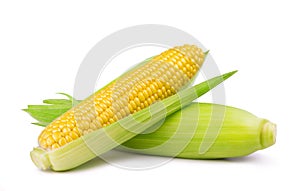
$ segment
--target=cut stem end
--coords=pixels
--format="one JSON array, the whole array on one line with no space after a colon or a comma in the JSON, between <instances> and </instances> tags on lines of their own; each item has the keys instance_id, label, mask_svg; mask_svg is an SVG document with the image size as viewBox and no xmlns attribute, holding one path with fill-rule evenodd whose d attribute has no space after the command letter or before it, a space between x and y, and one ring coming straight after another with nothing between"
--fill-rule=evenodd
<instances>
[{"instance_id":1,"label":"cut stem end","mask_svg":"<svg viewBox=\"0 0 300 191\"><path fill-rule=\"evenodd\" d=\"M39 169L46 170L50 168L51 166L51 164L48 157L47 151L39 147L35 148L30 153L31 158L34 163Z\"/></svg>"},{"instance_id":2,"label":"cut stem end","mask_svg":"<svg viewBox=\"0 0 300 191\"><path fill-rule=\"evenodd\" d=\"M266 122L263 126L261 130L261 141L262 149L272 146L274 143L275 145L276 139L276 124L273 123L268 121L269 122Z\"/></svg>"}]
</instances>

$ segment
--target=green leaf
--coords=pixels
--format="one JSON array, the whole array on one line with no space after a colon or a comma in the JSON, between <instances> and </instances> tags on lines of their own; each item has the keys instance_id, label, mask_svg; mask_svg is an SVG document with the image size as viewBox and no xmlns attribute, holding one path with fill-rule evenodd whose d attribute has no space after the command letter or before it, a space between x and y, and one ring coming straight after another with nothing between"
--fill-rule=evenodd
<instances>
[{"instance_id":1,"label":"green leaf","mask_svg":"<svg viewBox=\"0 0 300 191\"><path fill-rule=\"evenodd\" d=\"M72 101L71 100L63 99L47 99L42 101L44 102L42 103L49 104L68 104L72 105Z\"/></svg>"},{"instance_id":2,"label":"green leaf","mask_svg":"<svg viewBox=\"0 0 300 191\"><path fill-rule=\"evenodd\" d=\"M65 96L69 99L47 99L43 100L44 104L32 105L28 105L26 109L22 109L34 118L38 122L32 123L32 124L40 126L45 126L67 111L72 108L74 104L78 104L79 102L71 96L67 94L63 93L57 93Z\"/></svg>"},{"instance_id":3,"label":"green leaf","mask_svg":"<svg viewBox=\"0 0 300 191\"><path fill-rule=\"evenodd\" d=\"M37 122L35 123L30 123L38 126L46 127L49 123L45 123Z\"/></svg>"},{"instance_id":4,"label":"green leaf","mask_svg":"<svg viewBox=\"0 0 300 191\"><path fill-rule=\"evenodd\" d=\"M72 100L73 106L74 106L78 104L79 102L71 96L69 94L58 92L60 93L56 93L59 94L63 95L67 97L68 97L71 102Z\"/></svg>"}]
</instances>

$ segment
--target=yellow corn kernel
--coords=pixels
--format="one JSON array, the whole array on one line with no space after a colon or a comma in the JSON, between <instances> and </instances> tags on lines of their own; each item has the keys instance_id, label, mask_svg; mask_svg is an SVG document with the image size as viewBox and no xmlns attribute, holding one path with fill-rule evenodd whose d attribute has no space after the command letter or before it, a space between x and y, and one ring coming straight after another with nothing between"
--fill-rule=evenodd
<instances>
[{"instance_id":1,"label":"yellow corn kernel","mask_svg":"<svg viewBox=\"0 0 300 191\"><path fill-rule=\"evenodd\" d=\"M52 145L52 144L56 143L55 142L51 136L49 136L46 140L47 145L51 147Z\"/></svg>"},{"instance_id":2,"label":"yellow corn kernel","mask_svg":"<svg viewBox=\"0 0 300 191\"><path fill-rule=\"evenodd\" d=\"M58 142L59 145L62 146L66 144L67 142L65 138L63 136Z\"/></svg>"},{"instance_id":3,"label":"yellow corn kernel","mask_svg":"<svg viewBox=\"0 0 300 191\"><path fill-rule=\"evenodd\" d=\"M69 134L70 137L74 140L78 138L79 136L73 131L72 130Z\"/></svg>"},{"instance_id":4,"label":"yellow corn kernel","mask_svg":"<svg viewBox=\"0 0 300 191\"><path fill-rule=\"evenodd\" d=\"M67 143L73 141L73 139L68 135L66 135L65 138L67 142Z\"/></svg>"},{"instance_id":5,"label":"yellow corn kernel","mask_svg":"<svg viewBox=\"0 0 300 191\"><path fill-rule=\"evenodd\" d=\"M60 147L61 146L57 143L53 143L55 144L52 144L51 148L54 149L56 149Z\"/></svg>"},{"instance_id":6,"label":"yellow corn kernel","mask_svg":"<svg viewBox=\"0 0 300 191\"><path fill-rule=\"evenodd\" d=\"M53 138L55 142L59 142L57 141L61 138L62 134L63 133L56 131L58 132L54 132L52 135L52 139Z\"/></svg>"},{"instance_id":7,"label":"yellow corn kernel","mask_svg":"<svg viewBox=\"0 0 300 191\"><path fill-rule=\"evenodd\" d=\"M172 48L153 58L145 64L129 72L122 76L116 81L107 86L68 111L64 114L48 125L38 138L39 144L42 148L52 150L74 140L83 135L110 124L148 106L156 101L161 100L174 94L182 88L198 71L204 60L204 54L201 49L196 46L190 45L185 45Z\"/></svg>"}]
</instances>

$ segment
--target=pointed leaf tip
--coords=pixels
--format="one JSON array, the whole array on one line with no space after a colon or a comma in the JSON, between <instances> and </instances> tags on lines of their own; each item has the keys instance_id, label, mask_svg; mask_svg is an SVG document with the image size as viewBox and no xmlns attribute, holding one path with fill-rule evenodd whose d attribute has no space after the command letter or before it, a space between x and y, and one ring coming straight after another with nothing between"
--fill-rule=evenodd
<instances>
[{"instance_id":1,"label":"pointed leaf tip","mask_svg":"<svg viewBox=\"0 0 300 191\"><path fill-rule=\"evenodd\" d=\"M204 52L205 56L207 56L209 54L210 50L208 50Z\"/></svg>"}]
</instances>

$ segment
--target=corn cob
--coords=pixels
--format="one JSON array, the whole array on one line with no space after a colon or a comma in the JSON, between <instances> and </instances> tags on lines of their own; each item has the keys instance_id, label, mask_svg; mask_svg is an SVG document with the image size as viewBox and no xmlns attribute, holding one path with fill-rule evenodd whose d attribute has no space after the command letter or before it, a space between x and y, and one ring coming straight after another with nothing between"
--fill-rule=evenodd
<instances>
[{"instance_id":1,"label":"corn cob","mask_svg":"<svg viewBox=\"0 0 300 191\"><path fill-rule=\"evenodd\" d=\"M170 49L153 58L146 64L136 69L121 77L116 81L102 89L59 117L45 128L40 135L38 139L40 147L50 150L56 149L82 136L98 129L109 125L127 116L145 108L157 101L173 95L187 84L196 75L204 60L204 54L201 49L195 46L185 45Z\"/></svg>"},{"instance_id":2,"label":"corn cob","mask_svg":"<svg viewBox=\"0 0 300 191\"><path fill-rule=\"evenodd\" d=\"M185 89L159 102L150 105L149 107L124 118L104 128L101 128L85 135L67 144L60 148L50 151L48 151L40 147L34 148L34 150L30 153L32 160L37 167L44 170L50 168L56 171L62 171L72 169L114 148L127 141L148 128L156 124L163 119L182 108L188 105L194 100L207 92L234 74L237 71L234 71L214 78L207 81Z\"/></svg>"},{"instance_id":3,"label":"corn cob","mask_svg":"<svg viewBox=\"0 0 300 191\"><path fill-rule=\"evenodd\" d=\"M207 103L193 103L185 108L169 116L161 126L155 131L150 133L140 134L129 140L117 148L121 150L144 154L196 159L209 159L226 158L246 156L258 150L264 149L274 144L276 137L276 125L265 119L259 118L252 114L244 110L227 106ZM219 130L216 138L209 148L205 152L201 152L201 146L210 145L211 140L205 138L208 128ZM218 118L214 117L214 112L220 112L223 117L221 125Z\"/></svg>"}]
</instances>

